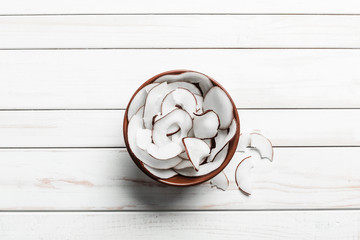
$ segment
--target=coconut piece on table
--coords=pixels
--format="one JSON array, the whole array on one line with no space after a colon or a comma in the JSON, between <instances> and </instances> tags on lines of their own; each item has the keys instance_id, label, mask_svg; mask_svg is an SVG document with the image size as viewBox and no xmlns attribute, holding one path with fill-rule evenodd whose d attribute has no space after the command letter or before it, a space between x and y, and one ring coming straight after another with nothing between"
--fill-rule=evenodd
<instances>
[{"instance_id":1,"label":"coconut piece on table","mask_svg":"<svg viewBox=\"0 0 360 240\"><path fill-rule=\"evenodd\" d=\"M229 181L225 173L223 171L210 180L211 187L215 187L224 191L226 191L229 185Z\"/></svg>"},{"instance_id":2,"label":"coconut piece on table","mask_svg":"<svg viewBox=\"0 0 360 240\"><path fill-rule=\"evenodd\" d=\"M254 163L252 158L253 157L249 156L240 161L235 171L235 180L239 189L246 195L251 195L253 191L253 180L251 171L254 167Z\"/></svg>"},{"instance_id":3,"label":"coconut piece on table","mask_svg":"<svg viewBox=\"0 0 360 240\"><path fill-rule=\"evenodd\" d=\"M270 160L271 161L273 160L273 156L274 152L273 153L273 148L272 144L268 138L259 133L251 133L250 136L250 146L258 151L261 157L262 158L266 158Z\"/></svg>"},{"instance_id":4,"label":"coconut piece on table","mask_svg":"<svg viewBox=\"0 0 360 240\"><path fill-rule=\"evenodd\" d=\"M250 147L251 146L251 142L250 133L241 133L239 139L238 146L237 150L241 152L245 152L246 148Z\"/></svg>"}]
</instances>

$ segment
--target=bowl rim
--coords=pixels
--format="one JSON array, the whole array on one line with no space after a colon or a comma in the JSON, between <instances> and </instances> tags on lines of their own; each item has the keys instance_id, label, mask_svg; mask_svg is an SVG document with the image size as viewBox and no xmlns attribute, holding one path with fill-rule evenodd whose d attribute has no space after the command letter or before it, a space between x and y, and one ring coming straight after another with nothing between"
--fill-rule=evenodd
<instances>
[{"instance_id":1,"label":"bowl rim","mask_svg":"<svg viewBox=\"0 0 360 240\"><path fill-rule=\"evenodd\" d=\"M148 176L158 182L172 186L191 186L203 183L211 179L221 172L229 163L233 157L236 151L240 135L240 118L239 118L236 106L230 95L222 85L215 80L209 76L200 72L191 70L181 69L176 70L171 70L160 73L152 77L143 83L133 94L126 108L124 116L123 125L123 135L126 147L129 154L133 161L137 166L143 172ZM229 147L227 155L223 163L218 168L211 172L205 175L196 177L187 177L179 175L166 179L162 179L152 174L144 167L142 162L138 159L131 149L128 142L128 135L127 135L129 122L128 117L128 109L134 98L139 91L143 88L149 84L153 82L158 78L162 76L171 74L172 75L181 74L187 72L193 72L201 74L209 78L212 83L216 86L220 87L226 94L230 100L233 107L233 112L236 123L237 130L234 136L229 142Z\"/></svg>"}]
</instances>

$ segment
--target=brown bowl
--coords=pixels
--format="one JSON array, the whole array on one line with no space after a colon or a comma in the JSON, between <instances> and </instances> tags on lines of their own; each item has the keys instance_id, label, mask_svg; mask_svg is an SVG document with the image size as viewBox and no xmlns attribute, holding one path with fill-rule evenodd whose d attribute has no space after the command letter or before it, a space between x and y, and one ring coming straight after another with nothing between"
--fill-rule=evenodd
<instances>
[{"instance_id":1,"label":"brown bowl","mask_svg":"<svg viewBox=\"0 0 360 240\"><path fill-rule=\"evenodd\" d=\"M135 95L144 87L149 84L153 82L158 78L164 75L171 74L181 74L187 72L195 72L197 71L187 70L173 70L161 73L151 78L142 84L135 92L131 98L125 112L123 126L123 133L126 146L129 153L135 164L147 175L157 181L163 183L174 186L189 186L198 184L202 183L211 179L221 172L227 165L231 160L236 150L238 144L240 133L240 122L238 114L237 109L232 99L229 94L220 84L210 77L204 74L205 76L209 78L214 85L220 87L228 96L233 106L234 112L233 112L235 120L236 120L237 128L235 135L229 143L228 153L224 162L214 171L202 176L196 177L187 177L179 175L173 177L168 179L161 179L157 177L152 174L144 167L142 162L135 156L129 146L128 139L128 116L128 109ZM198 72L197 73L203 74Z\"/></svg>"}]
</instances>

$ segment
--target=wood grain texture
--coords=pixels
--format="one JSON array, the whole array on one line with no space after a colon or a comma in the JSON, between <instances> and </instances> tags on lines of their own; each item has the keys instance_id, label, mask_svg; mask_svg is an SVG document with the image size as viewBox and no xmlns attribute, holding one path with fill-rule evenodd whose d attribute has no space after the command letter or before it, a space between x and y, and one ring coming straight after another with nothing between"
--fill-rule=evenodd
<instances>
[{"instance_id":1,"label":"wood grain texture","mask_svg":"<svg viewBox=\"0 0 360 240\"><path fill-rule=\"evenodd\" d=\"M273 164L266 160L256 160L256 165L253 172L254 178L254 194L249 197L244 196L238 189L234 181L234 172L238 162L249 153L237 153L230 164L225 170L230 180L230 187L226 192L213 188L207 183L198 186L185 188L171 187L155 182L139 170L132 161L124 149L79 149L15 150L0 150L0 189L1 193L0 204L0 210L163 210L252 209L313 209L336 208L359 208L360 196L359 160L360 148L276 148ZM257 154L253 153L254 158L257 159Z\"/></svg>"},{"instance_id":2,"label":"wood grain texture","mask_svg":"<svg viewBox=\"0 0 360 240\"><path fill-rule=\"evenodd\" d=\"M357 65L360 61L360 50L256 50L199 50L163 50L98 50L94 51L74 50L0 51L0 109L93 109L126 108L131 95L146 80L158 73L172 69L191 69L200 71L211 76L221 83L230 93L237 106L241 108L360 108L360 69Z\"/></svg>"},{"instance_id":3,"label":"wood grain texture","mask_svg":"<svg viewBox=\"0 0 360 240\"><path fill-rule=\"evenodd\" d=\"M360 48L360 16L330 15L265 15L160 15L85 15L73 16L1 16L0 21L0 49L27 48Z\"/></svg>"},{"instance_id":4,"label":"wood grain texture","mask_svg":"<svg viewBox=\"0 0 360 240\"><path fill-rule=\"evenodd\" d=\"M357 240L360 236L360 211L322 211L318 212L308 211L302 211L276 212L266 211L264 212L148 212L98 213L3 213L0 219L0 237L11 240L34 239L84 239L93 240L102 239L113 240L121 238L130 240L137 239L154 239L158 240L179 239L256 239L291 239L298 240L302 239Z\"/></svg>"},{"instance_id":5,"label":"wood grain texture","mask_svg":"<svg viewBox=\"0 0 360 240\"><path fill-rule=\"evenodd\" d=\"M292 1L282 0L274 0L270 1L262 0L255 0L251 1L241 0L228 0L220 2L215 0L198 0L194 1L188 0L177 1L155 0L150 1L144 0L124 0L120 1L112 0L104 0L100 2L93 0L79 0L75 2L67 0L51 2L44 0L33 0L29 1L23 0L14 0L5 3L0 10L0 14L114 14L118 13L122 14L137 13L231 13L301 13L311 13L340 14L338 13L347 14L360 13L360 5L358 1L354 0L346 0L342 1L336 0L319 0L315 1L305 0L296 0Z\"/></svg>"},{"instance_id":6,"label":"wood grain texture","mask_svg":"<svg viewBox=\"0 0 360 240\"><path fill-rule=\"evenodd\" d=\"M86 111L0 111L0 146L3 147L103 147L124 146L122 131L122 126L124 111L91 111Z\"/></svg>"},{"instance_id":7,"label":"wood grain texture","mask_svg":"<svg viewBox=\"0 0 360 240\"><path fill-rule=\"evenodd\" d=\"M356 0L299 0L207 1L203 0L174 2L163 0L128 0L80 1L12 0L0 6L0 239L155 239L360 239L360 163L360 83L360 2ZM250 153L237 153L225 171L230 179L230 187L226 192L210 187L210 183L188 188L175 188L156 183L141 172L133 163L124 147L122 124L124 110L131 95L142 82L159 72L177 68L194 69L210 75L223 84L230 92L239 108L242 130L260 129L276 146L274 163L260 159L257 153L251 152L256 160L254 172L254 195L247 197L241 194L234 181L234 171L238 162ZM76 212L45 212L67 210ZM90 210L100 210L104 212L85 212ZM35 210L41 212L13 212ZM330 211L324 209L345 209Z\"/></svg>"},{"instance_id":8,"label":"wood grain texture","mask_svg":"<svg viewBox=\"0 0 360 240\"><path fill-rule=\"evenodd\" d=\"M76 110L66 111L56 110L50 111L0 111L0 147L6 148L11 147L125 147L122 129L124 110ZM358 126L360 119L360 110L238 110L241 121L241 132L246 132L254 130L259 130L270 139L275 146L360 146L360 130Z\"/></svg>"}]
</instances>

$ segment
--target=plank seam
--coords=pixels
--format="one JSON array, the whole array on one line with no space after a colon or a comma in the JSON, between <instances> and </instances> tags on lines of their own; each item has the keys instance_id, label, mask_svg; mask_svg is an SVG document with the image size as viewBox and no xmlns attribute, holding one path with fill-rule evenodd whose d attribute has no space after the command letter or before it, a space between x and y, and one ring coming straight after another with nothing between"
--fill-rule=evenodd
<instances>
[{"instance_id":1,"label":"plank seam","mask_svg":"<svg viewBox=\"0 0 360 240\"><path fill-rule=\"evenodd\" d=\"M123 108L70 108L60 109L62 108L56 109L45 109L38 108L40 109L0 109L0 112L4 112L9 111L9 112L18 111L25 111L23 112L31 111L35 111L33 112L40 111L124 111L127 109ZM360 110L360 108L354 107L355 108L352 107L348 108L237 108L237 110L256 111L266 111L281 110L285 111L292 110L299 110L299 111L303 110L307 111L308 110L322 110L326 111L337 110Z\"/></svg>"},{"instance_id":2,"label":"plank seam","mask_svg":"<svg viewBox=\"0 0 360 240\"><path fill-rule=\"evenodd\" d=\"M205 13L188 13L182 12L184 13L65 13L43 14L0 14L0 17L32 17L32 16L36 17L47 16L45 17L52 16L153 16L151 15L158 16L195 16L199 15L204 16L218 16L216 15L223 16L360 16L360 13L217 13L213 12Z\"/></svg>"},{"instance_id":3,"label":"plank seam","mask_svg":"<svg viewBox=\"0 0 360 240\"><path fill-rule=\"evenodd\" d=\"M289 209L283 208L285 209L214 209L210 210L208 209L204 210L198 209L184 209L162 210L157 209L155 210L0 210L0 214L3 213L111 213L109 212L118 213L126 213L159 212L204 212L202 213L209 212L291 212L302 211L306 212L317 211L359 211L360 208L323 208L293 209Z\"/></svg>"},{"instance_id":4,"label":"plank seam","mask_svg":"<svg viewBox=\"0 0 360 240\"><path fill-rule=\"evenodd\" d=\"M151 47L153 48L145 47L120 47L116 48L112 47L107 47L109 48L103 47L105 48L0 48L0 51L32 51L49 50L53 51L60 50L85 50L89 51L96 50L360 50L360 47L347 47L343 48L335 47L325 47L321 48L305 47L267 47L212 47L183 47Z\"/></svg>"}]
</instances>

